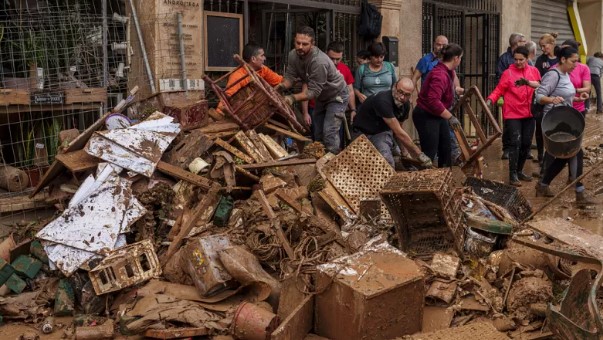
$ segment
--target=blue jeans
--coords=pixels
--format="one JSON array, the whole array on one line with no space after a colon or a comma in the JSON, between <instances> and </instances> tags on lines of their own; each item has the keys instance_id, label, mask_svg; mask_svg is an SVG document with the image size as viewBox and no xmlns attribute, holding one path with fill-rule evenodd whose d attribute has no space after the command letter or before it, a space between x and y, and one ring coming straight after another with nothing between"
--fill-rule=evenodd
<instances>
[{"instance_id":1,"label":"blue jeans","mask_svg":"<svg viewBox=\"0 0 603 340\"><path fill-rule=\"evenodd\" d=\"M334 98L328 102L324 102L317 100L313 114L313 121L315 128L314 132L316 140L324 144L327 151L336 154L340 153L340 135L339 133L348 103L349 97L347 87L343 87L345 88Z\"/></svg>"}]
</instances>

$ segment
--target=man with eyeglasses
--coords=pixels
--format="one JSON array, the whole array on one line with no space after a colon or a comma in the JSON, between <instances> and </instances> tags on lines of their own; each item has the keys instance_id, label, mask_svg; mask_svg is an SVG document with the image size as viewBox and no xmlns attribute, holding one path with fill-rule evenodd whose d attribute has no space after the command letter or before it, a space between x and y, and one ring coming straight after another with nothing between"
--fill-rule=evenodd
<instances>
[{"instance_id":1,"label":"man with eyeglasses","mask_svg":"<svg viewBox=\"0 0 603 340\"><path fill-rule=\"evenodd\" d=\"M412 156L418 159L423 167L431 167L433 162L415 145L410 137L402 127L402 122L407 119L410 111L410 98L414 90L414 83L409 77L401 77L393 86L391 91L382 91L368 97L360 108L353 125L354 138L364 134L384 157L390 165L394 166L394 161L392 150L395 138L410 152Z\"/></svg>"}]
</instances>

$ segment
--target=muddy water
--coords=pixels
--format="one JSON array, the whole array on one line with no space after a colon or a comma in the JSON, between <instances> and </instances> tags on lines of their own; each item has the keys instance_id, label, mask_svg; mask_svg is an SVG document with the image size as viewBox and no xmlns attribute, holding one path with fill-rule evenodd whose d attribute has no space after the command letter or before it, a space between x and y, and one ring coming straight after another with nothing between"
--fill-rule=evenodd
<instances>
[{"instance_id":1,"label":"muddy water","mask_svg":"<svg viewBox=\"0 0 603 340\"><path fill-rule=\"evenodd\" d=\"M603 195L593 197L593 192L600 186L603 179L603 166L590 174L583 180L587 193L597 204L580 209L575 203L575 194L573 189L569 189L558 199L534 218L535 220L553 217L561 217L603 236ZM484 172L484 178L502 181L508 184L508 161L499 159L502 153L501 142L499 138L484 154L486 165ZM583 147L590 146L597 146L603 143L603 115L587 114L586 127L583 142ZM535 210L547 202L551 198L535 197L535 191L536 177L532 182L524 183L519 189ZM566 167L551 183L551 188L555 194L567 185L568 172ZM523 172L530 175L539 170L538 164L531 160L527 160ZM457 183L462 181L460 172L455 172ZM531 150L532 155L536 156L536 150ZM585 167L584 172L588 171L591 167Z\"/></svg>"},{"instance_id":2,"label":"muddy water","mask_svg":"<svg viewBox=\"0 0 603 340\"><path fill-rule=\"evenodd\" d=\"M548 136L550 139L556 142L561 142L559 143L574 141L577 139L573 134L565 132L556 132L549 135Z\"/></svg>"}]
</instances>

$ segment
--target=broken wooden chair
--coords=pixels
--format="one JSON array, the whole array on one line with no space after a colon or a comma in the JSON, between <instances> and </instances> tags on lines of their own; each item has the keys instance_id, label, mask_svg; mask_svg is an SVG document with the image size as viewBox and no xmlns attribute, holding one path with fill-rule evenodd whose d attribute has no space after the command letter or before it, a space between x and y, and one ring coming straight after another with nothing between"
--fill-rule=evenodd
<instances>
[{"instance_id":1,"label":"broken wooden chair","mask_svg":"<svg viewBox=\"0 0 603 340\"><path fill-rule=\"evenodd\" d=\"M468 141L465 132L463 128L457 128L453 130L461 151L461 168L466 175L471 175L481 178L483 167L483 159L482 152L490 146L502 133L498 123L486 103L479 90L476 86L472 86L460 99L452 109L452 114L458 117L464 113L468 116L477 136L477 145L471 145ZM483 113L494 131L489 137L483 129L478 116L471 105L473 100L481 108Z\"/></svg>"},{"instance_id":2,"label":"broken wooden chair","mask_svg":"<svg viewBox=\"0 0 603 340\"><path fill-rule=\"evenodd\" d=\"M302 133L304 129L296 119L295 114L290 106L285 103L281 95L261 77L257 75L245 61L238 55L234 55L234 59L241 65L218 79L213 80L206 75L202 78L208 83L224 105L222 110L238 124L245 131L253 129L267 122L275 113L286 119L293 129ZM244 69L248 76L242 77L233 83L224 87L220 87L219 84L227 81L231 74L236 73L239 69ZM250 78L248 83L230 97L226 93L226 91L244 80Z\"/></svg>"}]
</instances>

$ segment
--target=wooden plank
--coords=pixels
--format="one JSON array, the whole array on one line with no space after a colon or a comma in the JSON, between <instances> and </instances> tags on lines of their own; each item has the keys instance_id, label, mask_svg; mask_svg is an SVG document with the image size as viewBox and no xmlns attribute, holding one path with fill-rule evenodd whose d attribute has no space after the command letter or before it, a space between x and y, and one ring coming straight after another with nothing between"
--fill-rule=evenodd
<instances>
[{"instance_id":1,"label":"wooden plank","mask_svg":"<svg viewBox=\"0 0 603 340\"><path fill-rule=\"evenodd\" d=\"M67 153L57 154L55 158L58 161L69 170L74 173L87 171L95 169L102 160L96 157L90 155L82 149Z\"/></svg>"},{"instance_id":2,"label":"wooden plank","mask_svg":"<svg viewBox=\"0 0 603 340\"><path fill-rule=\"evenodd\" d=\"M253 174L237 165L235 165L235 171L240 173L245 176L259 183L260 177L253 175Z\"/></svg>"},{"instance_id":3,"label":"wooden plank","mask_svg":"<svg viewBox=\"0 0 603 340\"><path fill-rule=\"evenodd\" d=\"M204 177L195 174L165 162L160 161L157 165L156 169L164 173L179 179L190 183L198 186L208 191L214 182Z\"/></svg>"},{"instance_id":4,"label":"wooden plank","mask_svg":"<svg viewBox=\"0 0 603 340\"><path fill-rule=\"evenodd\" d=\"M210 133L214 133L227 131L232 130L238 130L240 129L239 125L234 122L227 120L223 120L221 121L215 122L205 127L199 129L199 132L200 131L207 134Z\"/></svg>"},{"instance_id":5,"label":"wooden plank","mask_svg":"<svg viewBox=\"0 0 603 340\"><path fill-rule=\"evenodd\" d=\"M464 106L471 121L474 126L474 127L479 138L482 143L486 142L487 138L482 129L481 128L481 124L478 119L475 113L471 107L468 102L465 102Z\"/></svg>"},{"instance_id":6,"label":"wooden plank","mask_svg":"<svg viewBox=\"0 0 603 340\"><path fill-rule=\"evenodd\" d=\"M304 142L312 142L312 140L299 134L279 127L275 125L269 123L265 123L264 126L265 127L274 131L278 132L282 134L290 137L296 140Z\"/></svg>"},{"instance_id":7,"label":"wooden plank","mask_svg":"<svg viewBox=\"0 0 603 340\"><path fill-rule=\"evenodd\" d=\"M178 234L170 244L166 253L161 262L163 264L167 263L173 254L179 249L184 239L198 223L204 223L200 219L205 212L211 207L215 206L218 202L220 197L219 193L221 188L217 183L214 183L207 193L194 209L191 216L180 229Z\"/></svg>"},{"instance_id":8,"label":"wooden plank","mask_svg":"<svg viewBox=\"0 0 603 340\"><path fill-rule=\"evenodd\" d=\"M241 151L237 149L223 140L219 138L218 138L214 140L215 144L216 144L240 159L249 164L254 163L254 159L249 156L245 154Z\"/></svg>"},{"instance_id":9,"label":"wooden plank","mask_svg":"<svg viewBox=\"0 0 603 340\"><path fill-rule=\"evenodd\" d=\"M262 141L254 130L249 130L248 132L247 130L247 135L254 145L258 151L258 152L262 157L264 162L266 162L274 160L272 156Z\"/></svg>"},{"instance_id":10,"label":"wooden plank","mask_svg":"<svg viewBox=\"0 0 603 340\"><path fill-rule=\"evenodd\" d=\"M289 155L285 149L281 146L271 137L260 133L258 135L268 150L275 159L277 159L289 156Z\"/></svg>"},{"instance_id":11,"label":"wooden plank","mask_svg":"<svg viewBox=\"0 0 603 340\"><path fill-rule=\"evenodd\" d=\"M45 192L38 194L32 198L25 194L17 196L13 196L2 198L0 198L0 213L4 213L21 211L25 210L48 207L53 205L48 203L45 200L49 195Z\"/></svg>"},{"instance_id":12,"label":"wooden plank","mask_svg":"<svg viewBox=\"0 0 603 340\"><path fill-rule=\"evenodd\" d=\"M181 328L159 329L147 329L144 334L145 337L159 339L176 339L207 335L209 334L209 330L203 326L198 328Z\"/></svg>"},{"instance_id":13,"label":"wooden plank","mask_svg":"<svg viewBox=\"0 0 603 340\"><path fill-rule=\"evenodd\" d=\"M0 89L0 106L19 105L30 105L30 95L28 90L20 89Z\"/></svg>"},{"instance_id":14,"label":"wooden plank","mask_svg":"<svg viewBox=\"0 0 603 340\"><path fill-rule=\"evenodd\" d=\"M208 111L209 116L215 121L220 121L224 119L225 119L225 115L217 111L213 108L210 108Z\"/></svg>"},{"instance_id":15,"label":"wooden plank","mask_svg":"<svg viewBox=\"0 0 603 340\"><path fill-rule=\"evenodd\" d=\"M313 325L314 295L307 296L287 318L283 320L279 326L272 334L270 340L303 340L307 334L311 331Z\"/></svg>"},{"instance_id":16,"label":"wooden plank","mask_svg":"<svg viewBox=\"0 0 603 340\"><path fill-rule=\"evenodd\" d=\"M251 140L247 136L243 131L239 131L234 138L245 151L248 154L256 161L254 162L261 163L266 162L269 160L264 160L263 156L259 152Z\"/></svg>"},{"instance_id":17,"label":"wooden plank","mask_svg":"<svg viewBox=\"0 0 603 340\"><path fill-rule=\"evenodd\" d=\"M245 164L240 166L241 168L249 170L250 169L260 169L269 167L290 166L305 164L312 164L316 163L316 159L293 159L291 160L279 161L275 161L263 163L249 164Z\"/></svg>"},{"instance_id":18,"label":"wooden plank","mask_svg":"<svg viewBox=\"0 0 603 340\"><path fill-rule=\"evenodd\" d=\"M64 89L65 97L64 104L68 105L78 103L95 103L93 102L105 103L107 100L107 92L106 88L75 88L71 89Z\"/></svg>"},{"instance_id":19,"label":"wooden plank","mask_svg":"<svg viewBox=\"0 0 603 340\"><path fill-rule=\"evenodd\" d=\"M207 136L212 139L219 138L231 137L235 135L235 134L239 132L239 130L233 130L229 131L220 132L212 133L208 133Z\"/></svg>"},{"instance_id":20,"label":"wooden plank","mask_svg":"<svg viewBox=\"0 0 603 340\"><path fill-rule=\"evenodd\" d=\"M308 215L312 215L312 212L310 207L306 206L305 207L300 203L296 202L293 198L286 194L282 189L278 189L275 193L276 197L283 201L285 203L297 212L303 216ZM307 210L310 209L310 211Z\"/></svg>"},{"instance_id":21,"label":"wooden plank","mask_svg":"<svg viewBox=\"0 0 603 340\"><path fill-rule=\"evenodd\" d=\"M346 208L350 213L355 213L354 211L341 195L329 181L325 181L325 188L319 192L319 196L344 220L349 219L345 212Z\"/></svg>"},{"instance_id":22,"label":"wooden plank","mask_svg":"<svg viewBox=\"0 0 603 340\"><path fill-rule=\"evenodd\" d=\"M264 190L257 190L258 199L263 208L271 222L272 226L275 230L276 234L284 249L290 259L295 259L295 254L288 241L280 225L278 224L278 220L269 203L263 191Z\"/></svg>"}]
</instances>

